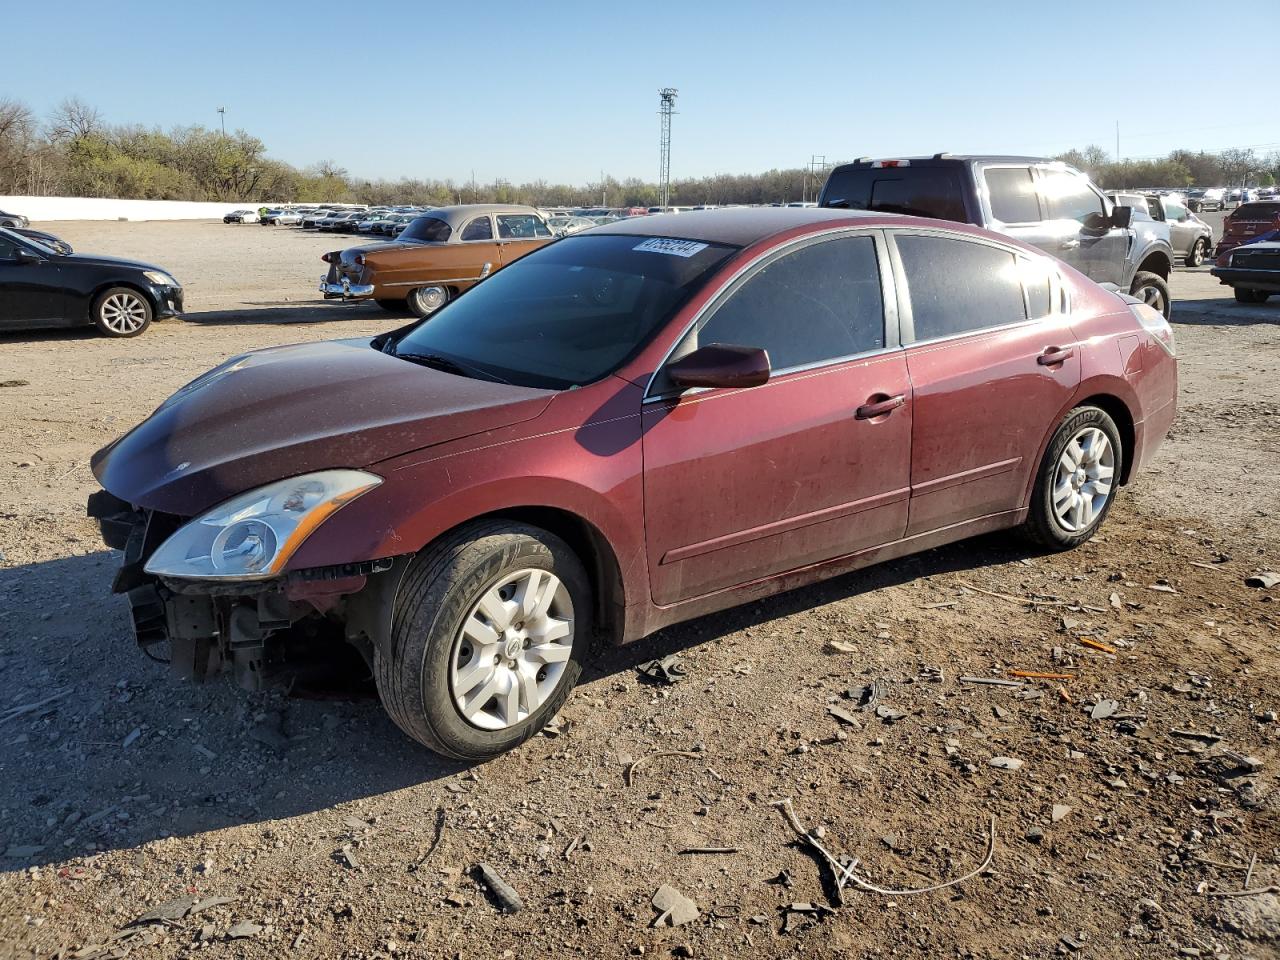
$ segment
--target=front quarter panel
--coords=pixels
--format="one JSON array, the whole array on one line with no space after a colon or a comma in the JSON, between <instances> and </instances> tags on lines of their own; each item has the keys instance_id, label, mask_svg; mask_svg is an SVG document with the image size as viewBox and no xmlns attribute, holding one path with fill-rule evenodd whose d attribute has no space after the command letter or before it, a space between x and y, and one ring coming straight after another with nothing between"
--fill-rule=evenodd
<instances>
[{"instance_id":1,"label":"front quarter panel","mask_svg":"<svg viewBox=\"0 0 1280 960\"><path fill-rule=\"evenodd\" d=\"M569 513L589 523L609 544L617 561L628 605L641 606L648 593L644 548L640 401L643 389L614 376L586 388L558 394L544 414L534 420L387 460L368 468L385 479L384 484L340 510L309 538L287 564L287 571L349 563L414 553L453 528L477 517L522 508L551 508Z\"/></svg>"}]
</instances>

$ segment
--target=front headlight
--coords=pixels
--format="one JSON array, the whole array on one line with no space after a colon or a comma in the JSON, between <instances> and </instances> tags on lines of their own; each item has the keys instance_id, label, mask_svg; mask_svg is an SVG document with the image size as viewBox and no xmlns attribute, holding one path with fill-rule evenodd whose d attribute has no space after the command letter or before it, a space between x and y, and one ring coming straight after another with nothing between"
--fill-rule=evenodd
<instances>
[{"instance_id":1,"label":"front headlight","mask_svg":"<svg viewBox=\"0 0 1280 960\"><path fill-rule=\"evenodd\" d=\"M280 481L239 495L189 522L162 543L144 567L147 574L174 578L255 580L275 577L308 536L327 518L343 506L382 483L382 478L361 471L341 469L318 472Z\"/></svg>"},{"instance_id":2,"label":"front headlight","mask_svg":"<svg viewBox=\"0 0 1280 960\"><path fill-rule=\"evenodd\" d=\"M168 274L161 271L144 271L144 276L151 282L160 286L167 286L176 287L180 286L176 280Z\"/></svg>"}]
</instances>

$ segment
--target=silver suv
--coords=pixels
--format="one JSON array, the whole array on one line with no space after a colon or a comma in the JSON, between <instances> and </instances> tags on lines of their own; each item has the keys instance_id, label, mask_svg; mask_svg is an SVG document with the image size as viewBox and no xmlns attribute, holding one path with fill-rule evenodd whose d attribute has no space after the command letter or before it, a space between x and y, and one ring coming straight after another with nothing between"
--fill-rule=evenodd
<instances>
[{"instance_id":1,"label":"silver suv","mask_svg":"<svg viewBox=\"0 0 1280 960\"><path fill-rule=\"evenodd\" d=\"M834 168L819 198L819 206L880 211L971 223L1005 234L1045 250L1107 288L1132 294L1169 317L1172 308L1167 281L1173 264L1173 249L1164 237L1131 229L1132 209L1114 204L1081 172L1065 164L1044 159L1012 156L960 156L937 154L932 157L876 160L865 158Z\"/></svg>"}]
</instances>

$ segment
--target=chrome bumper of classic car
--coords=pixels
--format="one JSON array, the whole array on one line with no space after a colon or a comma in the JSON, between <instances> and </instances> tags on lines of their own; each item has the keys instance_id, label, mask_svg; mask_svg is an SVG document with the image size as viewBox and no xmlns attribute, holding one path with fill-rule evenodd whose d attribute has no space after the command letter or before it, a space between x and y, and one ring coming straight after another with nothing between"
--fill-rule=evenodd
<instances>
[{"instance_id":1,"label":"chrome bumper of classic car","mask_svg":"<svg viewBox=\"0 0 1280 960\"><path fill-rule=\"evenodd\" d=\"M344 278L339 282L329 282L327 277L321 277L319 289L326 299L341 299L346 300L367 298L373 295L375 285L369 284L352 284L348 278Z\"/></svg>"}]
</instances>

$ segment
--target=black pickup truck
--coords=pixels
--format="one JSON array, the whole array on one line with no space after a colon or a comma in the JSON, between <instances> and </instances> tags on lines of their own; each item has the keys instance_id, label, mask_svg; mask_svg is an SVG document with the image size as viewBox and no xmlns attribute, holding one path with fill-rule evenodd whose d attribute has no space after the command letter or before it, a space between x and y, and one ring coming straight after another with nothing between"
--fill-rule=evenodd
<instances>
[{"instance_id":1,"label":"black pickup truck","mask_svg":"<svg viewBox=\"0 0 1280 960\"><path fill-rule=\"evenodd\" d=\"M1060 259L1106 287L1131 294L1169 317L1172 308L1168 284L1174 254L1167 240L1131 229L1132 209L1114 204L1085 175L1064 163L1029 157L937 154L931 157L875 160L866 157L833 169L818 200L820 206L913 215L975 224L1029 243Z\"/></svg>"}]
</instances>

